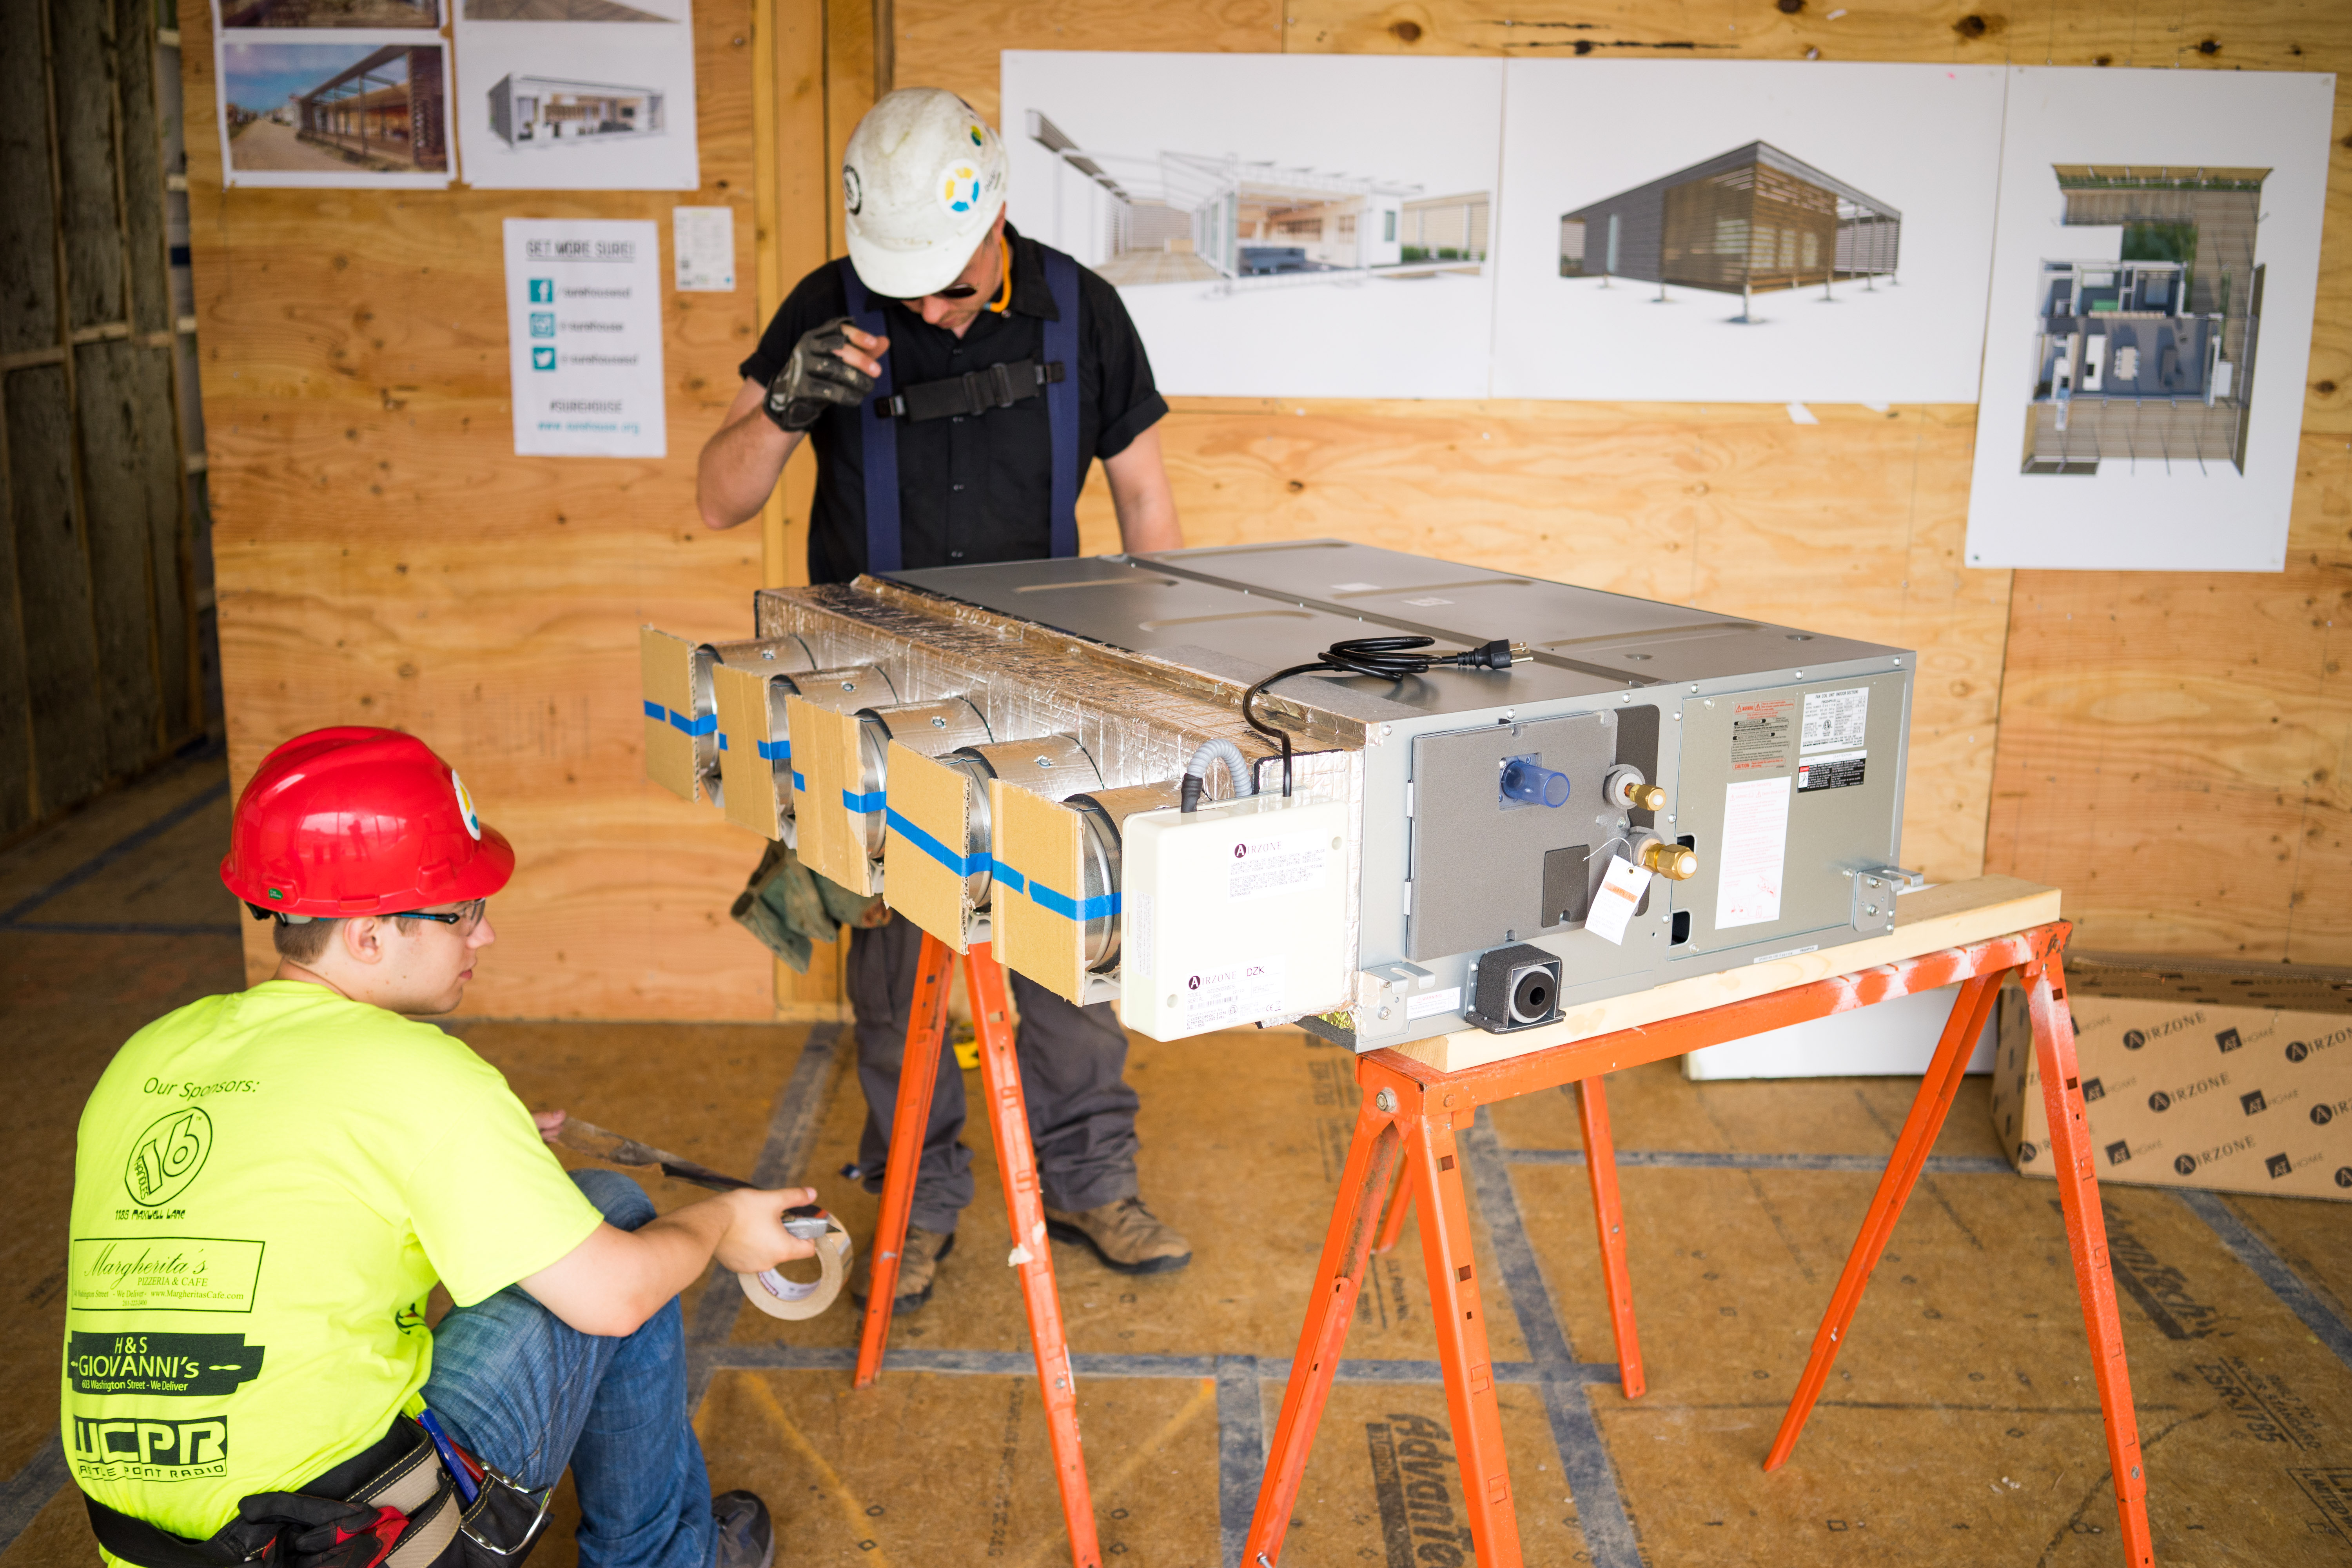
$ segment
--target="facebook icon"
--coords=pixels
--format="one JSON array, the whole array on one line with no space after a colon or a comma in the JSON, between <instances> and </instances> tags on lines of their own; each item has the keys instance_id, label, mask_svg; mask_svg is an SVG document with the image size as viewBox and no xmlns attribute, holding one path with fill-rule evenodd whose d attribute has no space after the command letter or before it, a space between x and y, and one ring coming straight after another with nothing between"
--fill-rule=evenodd
<instances>
[{"instance_id":1,"label":"facebook icon","mask_svg":"<svg viewBox=\"0 0 2352 1568\"><path fill-rule=\"evenodd\" d=\"M528 280L529 303L553 303L553 287L551 279L532 279Z\"/></svg>"}]
</instances>

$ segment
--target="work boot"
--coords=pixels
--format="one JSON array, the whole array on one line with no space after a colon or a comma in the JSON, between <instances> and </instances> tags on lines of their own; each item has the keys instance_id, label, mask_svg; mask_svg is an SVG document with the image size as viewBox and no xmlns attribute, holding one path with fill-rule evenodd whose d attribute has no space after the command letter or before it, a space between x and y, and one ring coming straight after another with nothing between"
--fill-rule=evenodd
<instances>
[{"instance_id":1,"label":"work boot","mask_svg":"<svg viewBox=\"0 0 2352 1568\"><path fill-rule=\"evenodd\" d=\"M737 1489L712 1498L711 1506L717 1532L716 1568L772 1568L774 1556L773 1531L769 1512L761 1498L749 1490Z\"/></svg>"},{"instance_id":2,"label":"work boot","mask_svg":"<svg viewBox=\"0 0 2352 1568\"><path fill-rule=\"evenodd\" d=\"M952 1251L956 1234L935 1232L910 1224L901 1250L893 1308L894 1313L907 1313L921 1308L930 1299L938 1267ZM866 1306L872 1274L872 1247L870 1242L858 1259L848 1291L854 1305L862 1310Z\"/></svg>"},{"instance_id":3,"label":"work boot","mask_svg":"<svg viewBox=\"0 0 2352 1568\"><path fill-rule=\"evenodd\" d=\"M1087 1245L1105 1266L1120 1273L1140 1275L1174 1271L1188 1265L1192 1250L1182 1237L1151 1213L1140 1196L1132 1196L1076 1213L1045 1208L1048 1232L1055 1239Z\"/></svg>"}]
</instances>

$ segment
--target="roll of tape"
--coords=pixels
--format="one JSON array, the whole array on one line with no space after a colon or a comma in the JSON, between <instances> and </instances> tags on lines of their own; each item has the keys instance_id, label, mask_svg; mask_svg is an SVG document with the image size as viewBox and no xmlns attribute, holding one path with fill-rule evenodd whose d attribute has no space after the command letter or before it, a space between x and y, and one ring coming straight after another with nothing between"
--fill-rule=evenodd
<instances>
[{"instance_id":1,"label":"roll of tape","mask_svg":"<svg viewBox=\"0 0 2352 1568\"><path fill-rule=\"evenodd\" d=\"M848 1276L851 1260L851 1240L846 1231L828 1216L826 1232L817 1240L817 1258L822 1271L818 1279L807 1281L790 1280L775 1269L737 1275L743 1292L755 1307L772 1317L792 1321L811 1319L827 1310L840 1295Z\"/></svg>"}]
</instances>

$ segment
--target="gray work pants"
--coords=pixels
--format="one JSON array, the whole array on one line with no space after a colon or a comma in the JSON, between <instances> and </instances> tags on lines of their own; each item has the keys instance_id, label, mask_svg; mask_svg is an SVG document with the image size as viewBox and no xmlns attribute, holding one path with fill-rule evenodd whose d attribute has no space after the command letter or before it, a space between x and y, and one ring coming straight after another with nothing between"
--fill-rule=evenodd
<instances>
[{"instance_id":1,"label":"gray work pants","mask_svg":"<svg viewBox=\"0 0 2352 1568\"><path fill-rule=\"evenodd\" d=\"M1045 1204L1063 1211L1081 1211L1136 1195L1137 1095L1122 1079L1128 1039L1107 1003L1081 1007L1014 973L1011 985L1020 1021L1016 1043L1023 1089ZM858 1075L868 1110L858 1158L869 1194L881 1190L923 932L910 921L896 916L881 928L851 928L846 979L856 1026ZM928 1230L950 1233L975 1194L969 1151L960 1140L967 1111L964 1085L951 1048L943 1044L916 1182L910 1222Z\"/></svg>"}]
</instances>

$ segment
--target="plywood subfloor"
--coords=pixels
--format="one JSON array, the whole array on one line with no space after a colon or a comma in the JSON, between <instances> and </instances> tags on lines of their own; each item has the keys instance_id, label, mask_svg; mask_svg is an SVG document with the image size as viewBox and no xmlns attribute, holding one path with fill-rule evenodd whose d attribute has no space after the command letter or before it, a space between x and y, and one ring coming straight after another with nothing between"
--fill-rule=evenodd
<instances>
[{"instance_id":1,"label":"plywood subfloor","mask_svg":"<svg viewBox=\"0 0 2352 1568\"><path fill-rule=\"evenodd\" d=\"M1622 1397L1601 1296L1573 1098L1548 1093L1496 1109L1464 1140L1514 1491L1528 1564L2116 1563L2113 1499L2053 1186L2011 1174L1990 1135L1982 1079L1969 1082L1792 1463L1769 1477L1759 1464L1911 1092L1907 1079L1690 1084L1667 1062L1610 1080L1648 1394ZM1252 1033L1134 1047L1145 1193L1195 1244L1189 1270L1129 1280L1066 1247L1055 1250L1106 1558L1186 1568L1232 1568L1356 1105L1349 1058L1292 1035ZM856 1323L845 1309L790 1328L745 1310L730 1277L699 1286L686 1303L697 1414L715 1490L746 1485L769 1499L795 1567L986 1562L1045 1568L1068 1561L986 1129L972 1126L980 1189L930 1306L900 1321L879 1386L848 1386ZM0 859L0 1016L22 1086L5 1110L20 1220L0 1242L25 1303L0 1329L0 1568L90 1561L87 1525L51 1458L72 1126L88 1087L121 1037L176 1002L238 983L235 910L211 879L227 819L218 762L201 762L129 793ZM2236 1197L2199 1206L2166 1191L2108 1190L2159 1563L2341 1564L2352 1544L2322 1510L2352 1486L2351 1205ZM594 1025L466 1019L452 1025L536 1108L560 1107L727 1170L812 1180L864 1246L878 1205L837 1173L854 1157L861 1118L847 1033L830 1026ZM1427 1563L1424 1510L1463 1519L1415 1228L1374 1266L1281 1558L1286 1568L1398 1568ZM574 1568L569 1489L535 1565ZM648 1189L665 1209L700 1194L656 1178Z\"/></svg>"}]
</instances>

